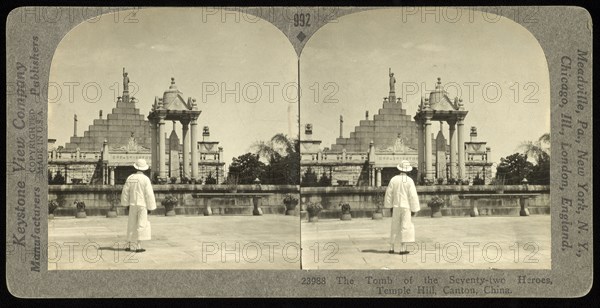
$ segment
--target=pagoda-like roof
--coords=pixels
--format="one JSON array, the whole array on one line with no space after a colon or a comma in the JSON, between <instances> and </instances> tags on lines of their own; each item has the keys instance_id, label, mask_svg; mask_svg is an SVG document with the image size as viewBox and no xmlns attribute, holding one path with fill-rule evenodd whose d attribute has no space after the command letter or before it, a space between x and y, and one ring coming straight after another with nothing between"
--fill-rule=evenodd
<instances>
[{"instance_id":1,"label":"pagoda-like roof","mask_svg":"<svg viewBox=\"0 0 600 308\"><path fill-rule=\"evenodd\" d=\"M421 98L421 100L417 113L413 119L418 120L426 116L431 117L431 120L451 120L460 117L465 117L468 112L465 110L461 99L457 97L450 99L447 91L444 90L441 82L441 78L438 78L435 89L430 93L428 98Z\"/></svg>"},{"instance_id":2,"label":"pagoda-like roof","mask_svg":"<svg viewBox=\"0 0 600 308\"><path fill-rule=\"evenodd\" d=\"M187 118L197 118L201 112L198 108L194 98L190 97L186 100L183 95L183 94L177 87L175 83L175 79L171 77L171 83L168 89L163 94L162 98L157 96L156 96L150 113L148 117L150 120L159 117L163 117L167 120L179 120Z\"/></svg>"}]
</instances>

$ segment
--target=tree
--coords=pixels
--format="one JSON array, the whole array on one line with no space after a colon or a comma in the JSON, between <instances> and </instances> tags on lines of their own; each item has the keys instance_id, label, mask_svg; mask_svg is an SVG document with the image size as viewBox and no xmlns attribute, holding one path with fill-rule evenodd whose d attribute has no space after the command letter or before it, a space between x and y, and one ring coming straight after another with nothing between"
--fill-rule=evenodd
<instances>
[{"instance_id":1,"label":"tree","mask_svg":"<svg viewBox=\"0 0 600 308\"><path fill-rule=\"evenodd\" d=\"M549 156L550 152L550 133L545 133L536 141L525 141L520 144L519 148L522 152L535 160L538 165L540 161L544 155Z\"/></svg>"},{"instance_id":2,"label":"tree","mask_svg":"<svg viewBox=\"0 0 600 308\"><path fill-rule=\"evenodd\" d=\"M213 184L217 184L217 180L213 177L212 172L209 172L209 173L206 179L205 180L205 184L209 184L207 185Z\"/></svg>"},{"instance_id":3,"label":"tree","mask_svg":"<svg viewBox=\"0 0 600 308\"><path fill-rule=\"evenodd\" d=\"M298 185L299 181L299 141L295 139L290 138L280 133L275 135L268 141L258 141L253 144L252 149L260 159L265 162L265 172L261 178L261 182L268 184L283 184Z\"/></svg>"},{"instance_id":4,"label":"tree","mask_svg":"<svg viewBox=\"0 0 600 308\"><path fill-rule=\"evenodd\" d=\"M482 178L481 178L479 173L477 173L473 180L473 185L485 185L485 180Z\"/></svg>"},{"instance_id":5,"label":"tree","mask_svg":"<svg viewBox=\"0 0 600 308\"><path fill-rule=\"evenodd\" d=\"M265 164L259 160L258 155L251 153L247 153L232 159L232 163L229 168L229 175L234 177L238 179L237 184L252 184L256 178L262 178L265 171Z\"/></svg>"},{"instance_id":6,"label":"tree","mask_svg":"<svg viewBox=\"0 0 600 308\"><path fill-rule=\"evenodd\" d=\"M533 170L533 164L527 160L527 155L525 154L515 153L505 158L501 158L501 161L497 168L496 178L500 179L501 178L505 178L504 184L513 185L520 184L523 179L528 177Z\"/></svg>"},{"instance_id":7,"label":"tree","mask_svg":"<svg viewBox=\"0 0 600 308\"><path fill-rule=\"evenodd\" d=\"M531 172L527 178L528 179L528 183L536 185L549 185L550 169L550 133L545 133L536 141L529 141L521 143L520 148L524 154L529 155L529 157L533 157L536 164L532 168Z\"/></svg>"},{"instance_id":8,"label":"tree","mask_svg":"<svg viewBox=\"0 0 600 308\"><path fill-rule=\"evenodd\" d=\"M313 171L311 167L308 167L304 174L302 178L301 186L310 187L317 186L318 182L316 173Z\"/></svg>"},{"instance_id":9,"label":"tree","mask_svg":"<svg viewBox=\"0 0 600 308\"><path fill-rule=\"evenodd\" d=\"M318 182L318 186L324 187L333 185L332 184L332 179L329 177L327 175L324 171L321 177Z\"/></svg>"},{"instance_id":10,"label":"tree","mask_svg":"<svg viewBox=\"0 0 600 308\"><path fill-rule=\"evenodd\" d=\"M528 179L529 184L536 185L550 185L550 156L545 153L538 156L537 164L533 167L532 171L527 179Z\"/></svg>"},{"instance_id":11,"label":"tree","mask_svg":"<svg viewBox=\"0 0 600 308\"><path fill-rule=\"evenodd\" d=\"M53 179L52 182L53 185L60 185L65 184L66 181L60 170L58 170Z\"/></svg>"}]
</instances>

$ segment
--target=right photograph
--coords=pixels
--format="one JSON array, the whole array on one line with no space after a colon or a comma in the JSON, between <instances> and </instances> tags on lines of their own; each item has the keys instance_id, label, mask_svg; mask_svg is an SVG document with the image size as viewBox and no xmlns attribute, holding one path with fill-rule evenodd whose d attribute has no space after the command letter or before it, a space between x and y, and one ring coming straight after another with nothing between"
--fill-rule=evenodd
<instances>
[{"instance_id":1,"label":"right photograph","mask_svg":"<svg viewBox=\"0 0 600 308\"><path fill-rule=\"evenodd\" d=\"M441 8L432 13L398 8L374 10L346 15L322 27L309 39L300 56L300 86L302 93L300 104L300 183L302 269L551 269L550 167L550 90L547 60L536 38L524 27L508 18L472 9Z\"/></svg>"}]
</instances>

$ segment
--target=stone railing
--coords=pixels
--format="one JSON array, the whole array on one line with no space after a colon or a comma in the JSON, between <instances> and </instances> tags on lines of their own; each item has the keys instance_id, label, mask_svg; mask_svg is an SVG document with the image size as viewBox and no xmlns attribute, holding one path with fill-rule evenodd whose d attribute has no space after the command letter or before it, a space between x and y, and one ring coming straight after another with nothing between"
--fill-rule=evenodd
<instances>
[{"instance_id":1,"label":"stone railing","mask_svg":"<svg viewBox=\"0 0 600 308\"><path fill-rule=\"evenodd\" d=\"M214 214L231 214L252 215L253 206L251 198L237 195L244 193L250 195L254 193L263 195L262 202L262 209L265 214L285 213L283 200L288 193L298 195L299 186L289 185L205 185L183 184L168 184L166 185L153 185L157 207L155 213L160 214L164 212L164 208L160 204L167 194L174 195L180 201L175 211L179 214L201 215L208 202L206 198L211 198L210 203ZM123 185L51 185L49 189L48 200L57 199L63 206L55 211L56 216L70 215L75 212L73 204L76 200L85 202L88 215L104 215L110 207L110 200L112 196L120 197ZM193 194L199 193L223 193L221 197L206 197L194 198ZM117 208L120 215L126 211L120 204Z\"/></svg>"},{"instance_id":2,"label":"stone railing","mask_svg":"<svg viewBox=\"0 0 600 308\"><path fill-rule=\"evenodd\" d=\"M460 196L466 194L485 194L491 197L478 199L478 206L481 211L490 215L511 215L515 213L518 217L520 208L519 200L514 198L502 198L503 193L534 193L540 196L530 199L529 204L531 214L549 214L550 198L550 191L549 186L539 185L477 185L473 186L463 185L433 185L431 186L417 186L417 190L421 207L420 215L428 215L430 211L427 204L435 195L443 199L447 206L442 209L444 215L453 216L470 216L471 205L469 200L461 199ZM369 217L376 208L378 203L383 201L386 187L301 187L301 207L303 211L309 202L319 202L324 207L320 217L327 218L338 218L340 210L339 203L348 203L351 207L353 216L360 217ZM384 214L389 215L389 210L384 210Z\"/></svg>"},{"instance_id":3,"label":"stone railing","mask_svg":"<svg viewBox=\"0 0 600 308\"><path fill-rule=\"evenodd\" d=\"M320 202L324 209L320 216L324 218L338 218L340 210L339 203L347 203L351 206L353 217L370 217L385 194L386 187L302 187L298 196L299 187L291 185L213 185L172 184L168 185L153 185L159 214L165 209L159 203L169 194L176 196L180 202L176 210L178 214L201 215L210 197L210 204L215 215L226 215L231 214L252 215L252 201L246 194L266 194L262 200L262 209L265 214L280 214L284 212L283 199L287 193L296 195L300 200L299 210L304 210L307 202ZM484 215L519 215L520 205L517 198L502 197L503 193L509 194L524 193L537 194L528 203L530 214L548 214L550 206L550 193L549 186L526 185L508 185L504 186L486 185L477 186L457 185L435 185L431 186L417 186L421 207L420 216L429 214L428 201L435 196L441 197L447 205L442 211L446 216L469 216L471 209L470 200L460 199L461 194L481 194L487 196L477 200L479 211ZM62 205L55 213L59 216L74 214L74 200L84 201L89 215L104 215L110 206L110 198L114 195L120 196L123 185L51 185L49 189L49 200L58 199ZM225 196L213 197L209 196L194 198L193 194L200 193L223 193ZM124 208L118 205L119 212L124 212ZM385 210L384 215L389 215L389 210Z\"/></svg>"}]
</instances>

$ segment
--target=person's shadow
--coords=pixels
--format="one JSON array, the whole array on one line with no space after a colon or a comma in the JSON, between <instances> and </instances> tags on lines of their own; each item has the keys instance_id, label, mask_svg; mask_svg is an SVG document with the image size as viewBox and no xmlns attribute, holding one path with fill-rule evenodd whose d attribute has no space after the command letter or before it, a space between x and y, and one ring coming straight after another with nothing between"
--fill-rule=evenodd
<instances>
[{"instance_id":1,"label":"person's shadow","mask_svg":"<svg viewBox=\"0 0 600 308\"><path fill-rule=\"evenodd\" d=\"M111 247L100 247L99 250L116 251L125 251L126 247L115 247L109 246Z\"/></svg>"},{"instance_id":2,"label":"person's shadow","mask_svg":"<svg viewBox=\"0 0 600 308\"><path fill-rule=\"evenodd\" d=\"M361 251L363 253L367 253L384 254L389 254L389 251L387 250L382 250L370 249L366 249Z\"/></svg>"}]
</instances>

